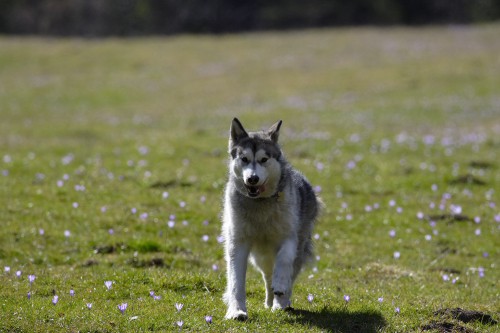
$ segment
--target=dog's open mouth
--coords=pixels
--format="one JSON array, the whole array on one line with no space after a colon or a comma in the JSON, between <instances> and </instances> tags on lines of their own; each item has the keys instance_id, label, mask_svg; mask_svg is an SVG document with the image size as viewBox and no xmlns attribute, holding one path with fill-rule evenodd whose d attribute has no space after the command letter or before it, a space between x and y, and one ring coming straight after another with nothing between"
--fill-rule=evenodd
<instances>
[{"instance_id":1,"label":"dog's open mouth","mask_svg":"<svg viewBox=\"0 0 500 333\"><path fill-rule=\"evenodd\" d=\"M245 185L247 189L248 193L249 196L253 198L258 197L261 193L265 191L265 184L258 186Z\"/></svg>"}]
</instances>

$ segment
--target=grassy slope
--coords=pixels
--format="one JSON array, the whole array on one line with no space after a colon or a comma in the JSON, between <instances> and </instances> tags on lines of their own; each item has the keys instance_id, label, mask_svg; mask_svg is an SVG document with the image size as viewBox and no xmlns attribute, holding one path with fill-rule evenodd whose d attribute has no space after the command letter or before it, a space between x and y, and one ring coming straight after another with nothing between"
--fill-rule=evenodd
<instances>
[{"instance_id":1,"label":"grassy slope","mask_svg":"<svg viewBox=\"0 0 500 333\"><path fill-rule=\"evenodd\" d=\"M185 331L296 331L375 332L413 331L436 319L432 312L442 307L460 307L484 311L499 317L498 258L500 173L498 160L500 123L500 25L414 29L349 29L211 37L183 37L117 40L0 39L0 70L0 203L0 266L12 269L0 274L0 331L30 332L63 331L173 331L181 318ZM319 261L301 275L294 292L295 313L271 313L263 308L263 289L259 275L250 270L248 284L249 322L225 322L221 297L225 284L222 246L218 243L221 194L225 179L227 132L233 116L238 116L249 129L261 128L283 118L282 142L288 157L320 190L327 208L316 230ZM439 220L431 227L427 216L449 214L451 205L460 206L464 215L481 218L479 223ZM483 181L484 185L450 183L467 173ZM478 331L493 332L497 327L474 323L467 326ZM129 303L124 315L118 311L117 304ZM206 325L204 315L213 315L213 324ZM57 306L51 303L54 292L60 297ZM155 300L148 295L151 290L163 298ZM115 282L109 291L103 284L108 280ZM444 273L459 281L443 281ZM174 306L176 302L185 304L179 313ZM173 213L176 226L166 224ZM31 287L27 275L37 275ZM307 294L315 296L312 303L307 302ZM484 268L484 277L479 276L478 267ZM343 295L351 296L346 305Z\"/></svg>"}]
</instances>

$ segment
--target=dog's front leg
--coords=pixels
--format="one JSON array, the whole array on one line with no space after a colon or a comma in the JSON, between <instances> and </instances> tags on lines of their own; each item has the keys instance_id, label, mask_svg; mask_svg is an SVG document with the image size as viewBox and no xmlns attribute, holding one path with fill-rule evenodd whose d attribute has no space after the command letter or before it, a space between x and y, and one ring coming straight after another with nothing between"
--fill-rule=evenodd
<instances>
[{"instance_id":1,"label":"dog's front leg","mask_svg":"<svg viewBox=\"0 0 500 333\"><path fill-rule=\"evenodd\" d=\"M250 245L243 243L238 243L234 241L226 241L227 282L227 288L225 298L228 308L225 318L230 319L245 320L248 318L246 306L246 290L245 285L247 265L250 249Z\"/></svg>"},{"instance_id":2,"label":"dog's front leg","mask_svg":"<svg viewBox=\"0 0 500 333\"><path fill-rule=\"evenodd\" d=\"M284 241L280 247L277 254L274 269L272 283L272 287L274 294L273 310L278 309L284 309L291 306L290 300L292 288L293 264L296 257L297 249L297 240L293 238L289 238Z\"/></svg>"}]
</instances>

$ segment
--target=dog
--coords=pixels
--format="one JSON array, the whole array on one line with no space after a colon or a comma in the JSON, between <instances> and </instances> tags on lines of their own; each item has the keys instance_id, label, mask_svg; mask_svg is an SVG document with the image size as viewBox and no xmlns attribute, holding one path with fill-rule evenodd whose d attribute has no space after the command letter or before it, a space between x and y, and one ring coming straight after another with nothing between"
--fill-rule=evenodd
<instances>
[{"instance_id":1,"label":"dog","mask_svg":"<svg viewBox=\"0 0 500 333\"><path fill-rule=\"evenodd\" d=\"M234 118L231 125L229 140L229 174L224 194L222 235L225 241L225 257L227 265L227 286L224 296L224 300L227 306L226 319L247 320L245 280L248 260L262 273L266 291L265 306L273 310L290 308L293 284L302 267L313 258L312 231L322 205L306 178L288 163L278 143L279 133L282 121L278 121L266 131L247 132L238 119Z\"/></svg>"}]
</instances>

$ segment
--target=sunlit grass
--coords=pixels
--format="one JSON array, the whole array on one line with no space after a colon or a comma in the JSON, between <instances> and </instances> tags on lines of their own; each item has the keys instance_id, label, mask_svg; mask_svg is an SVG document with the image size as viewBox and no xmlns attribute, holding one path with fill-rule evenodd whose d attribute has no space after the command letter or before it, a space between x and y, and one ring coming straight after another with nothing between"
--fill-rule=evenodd
<instances>
[{"instance_id":1,"label":"sunlit grass","mask_svg":"<svg viewBox=\"0 0 500 333\"><path fill-rule=\"evenodd\" d=\"M447 321L481 332L495 332L499 327L475 322L466 324L432 314L440 308L464 308L498 316L499 199L500 48L499 25L413 29L347 29L209 37L182 36L170 38L83 40L78 39L0 38L0 203L0 269L0 331L15 332L79 331L83 332L194 331L390 332L417 331L426 323ZM225 284L223 252L219 241L221 196L226 177L227 128L235 115L250 129L259 129L283 118L281 141L288 159L317 186L327 207L315 231L317 262L302 272L293 295L294 313L272 313L263 307L264 291L260 276L250 269L247 289L250 320L243 323L222 320L226 309L221 299ZM37 277L30 284L28 274Z\"/></svg>"}]
</instances>

